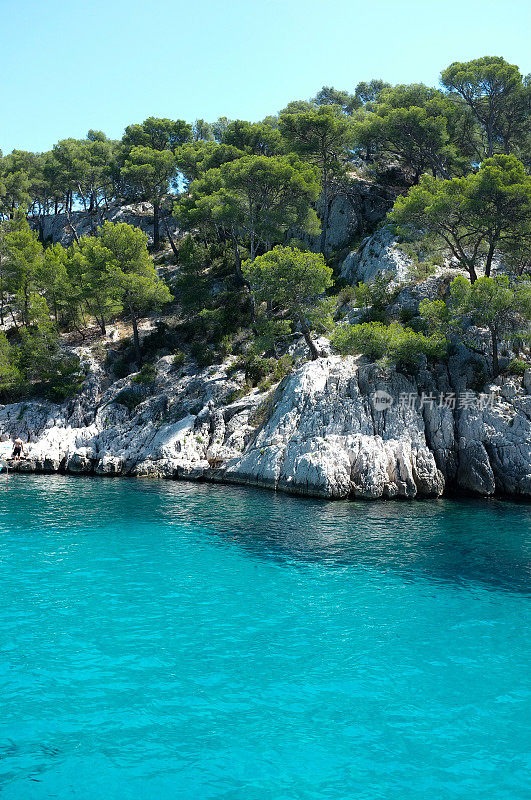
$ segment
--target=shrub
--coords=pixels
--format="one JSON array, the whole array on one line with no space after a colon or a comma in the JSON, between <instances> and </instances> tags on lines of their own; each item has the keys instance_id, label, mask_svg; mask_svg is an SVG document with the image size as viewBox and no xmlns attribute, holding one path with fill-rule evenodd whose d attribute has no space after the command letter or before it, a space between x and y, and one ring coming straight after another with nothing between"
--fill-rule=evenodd
<instances>
[{"instance_id":1,"label":"shrub","mask_svg":"<svg viewBox=\"0 0 531 800\"><path fill-rule=\"evenodd\" d=\"M172 364L173 369L179 369L185 365L186 359L186 354L181 350L176 350L173 355Z\"/></svg>"},{"instance_id":2,"label":"shrub","mask_svg":"<svg viewBox=\"0 0 531 800\"><path fill-rule=\"evenodd\" d=\"M225 403L229 404L234 402L249 393L252 387L246 382L240 388L232 390L227 394Z\"/></svg>"},{"instance_id":3,"label":"shrub","mask_svg":"<svg viewBox=\"0 0 531 800\"><path fill-rule=\"evenodd\" d=\"M199 366L204 367L212 365L215 361L216 356L214 350L203 343L195 341L191 345L191 354L198 364Z\"/></svg>"},{"instance_id":4,"label":"shrub","mask_svg":"<svg viewBox=\"0 0 531 800\"><path fill-rule=\"evenodd\" d=\"M387 308L395 299L399 291L399 287L392 287L393 276L388 274L384 275L378 273L373 282L369 283L360 282L354 289L356 305L360 308L366 308L365 317L367 322L373 321L386 322L388 318Z\"/></svg>"},{"instance_id":5,"label":"shrub","mask_svg":"<svg viewBox=\"0 0 531 800\"><path fill-rule=\"evenodd\" d=\"M61 402L70 397L76 394L80 391L85 376L82 371L79 359L75 356L61 356L56 359L54 363L50 365L50 369L42 375L42 383L44 395L49 399L56 402Z\"/></svg>"},{"instance_id":6,"label":"shrub","mask_svg":"<svg viewBox=\"0 0 531 800\"><path fill-rule=\"evenodd\" d=\"M340 290L337 295L338 305L340 307L356 300L356 288L349 284L345 284L347 285L342 286Z\"/></svg>"},{"instance_id":7,"label":"shrub","mask_svg":"<svg viewBox=\"0 0 531 800\"><path fill-rule=\"evenodd\" d=\"M178 344L178 338L176 332L166 323L160 320L155 323L155 327L142 339L142 350L146 353L153 354L162 351L166 351L170 350Z\"/></svg>"},{"instance_id":8,"label":"shrub","mask_svg":"<svg viewBox=\"0 0 531 800\"><path fill-rule=\"evenodd\" d=\"M262 379L258 385L259 390L262 392L267 391L272 385L281 381L291 370L293 364L293 360L291 356L285 355L278 359L270 359L267 361L275 361L274 365L270 373Z\"/></svg>"},{"instance_id":9,"label":"shrub","mask_svg":"<svg viewBox=\"0 0 531 800\"><path fill-rule=\"evenodd\" d=\"M530 364L520 359L515 358L507 365L507 372L512 375L519 376L523 376L526 370L530 368Z\"/></svg>"},{"instance_id":10,"label":"shrub","mask_svg":"<svg viewBox=\"0 0 531 800\"><path fill-rule=\"evenodd\" d=\"M418 317L416 313L412 308L402 307L399 312L398 317L400 323L406 326Z\"/></svg>"},{"instance_id":11,"label":"shrub","mask_svg":"<svg viewBox=\"0 0 531 800\"><path fill-rule=\"evenodd\" d=\"M132 382L139 384L148 384L152 383L155 379L157 375L157 371L155 365L152 363L147 363L142 366L141 370L132 378Z\"/></svg>"},{"instance_id":12,"label":"shrub","mask_svg":"<svg viewBox=\"0 0 531 800\"><path fill-rule=\"evenodd\" d=\"M122 390L121 390L115 398L113 402L127 407L130 411L134 410L142 400L142 394L138 390L131 388L127 388Z\"/></svg>"},{"instance_id":13,"label":"shrub","mask_svg":"<svg viewBox=\"0 0 531 800\"><path fill-rule=\"evenodd\" d=\"M435 358L444 356L446 349L446 343L444 338L436 334L429 336L414 331L396 322L386 325L380 322L370 322L352 326L348 325L337 327L332 337L332 344L341 354L362 354L373 360L380 360L384 363L391 364L418 364L422 355Z\"/></svg>"}]
</instances>

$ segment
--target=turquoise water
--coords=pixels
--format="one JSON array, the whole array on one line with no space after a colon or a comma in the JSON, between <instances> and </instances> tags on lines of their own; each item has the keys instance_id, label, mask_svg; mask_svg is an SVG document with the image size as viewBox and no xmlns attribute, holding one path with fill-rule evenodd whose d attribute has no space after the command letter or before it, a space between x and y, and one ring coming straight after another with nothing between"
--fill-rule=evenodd
<instances>
[{"instance_id":1,"label":"turquoise water","mask_svg":"<svg viewBox=\"0 0 531 800\"><path fill-rule=\"evenodd\" d=\"M254 799L459 800L475 798L518 800L529 797L530 614L531 507L507 502L435 501L416 503L328 503L239 488L178 483L40 476L11 478L8 492L0 475L0 795L3 800L54 798L84 800Z\"/></svg>"}]
</instances>

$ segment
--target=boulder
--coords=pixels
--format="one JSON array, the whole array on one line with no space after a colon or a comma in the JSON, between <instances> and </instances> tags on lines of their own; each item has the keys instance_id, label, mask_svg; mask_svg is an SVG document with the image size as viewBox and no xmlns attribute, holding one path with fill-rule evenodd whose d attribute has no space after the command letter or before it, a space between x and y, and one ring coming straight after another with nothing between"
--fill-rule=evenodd
<instances>
[{"instance_id":1,"label":"boulder","mask_svg":"<svg viewBox=\"0 0 531 800\"><path fill-rule=\"evenodd\" d=\"M389 228L383 227L373 235L364 239L358 249L350 253L343 263L340 275L352 285L356 285L360 282L370 282L380 273L384 275L390 275L398 284L405 281L412 263L410 258L400 249L394 236Z\"/></svg>"}]
</instances>

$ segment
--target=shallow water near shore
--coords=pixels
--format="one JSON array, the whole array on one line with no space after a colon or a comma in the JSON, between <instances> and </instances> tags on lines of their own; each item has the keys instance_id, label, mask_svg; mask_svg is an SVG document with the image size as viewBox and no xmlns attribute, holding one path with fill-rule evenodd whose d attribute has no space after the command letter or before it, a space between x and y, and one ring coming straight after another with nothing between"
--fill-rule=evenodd
<instances>
[{"instance_id":1,"label":"shallow water near shore","mask_svg":"<svg viewBox=\"0 0 531 800\"><path fill-rule=\"evenodd\" d=\"M530 671L531 506L503 501L444 500L420 502L332 503L231 486L56 476L11 476L7 492L4 474L0 478L0 795L3 800L43 799L120 800L191 798L255 799L460 800L465 796L517 800L528 798Z\"/></svg>"}]
</instances>

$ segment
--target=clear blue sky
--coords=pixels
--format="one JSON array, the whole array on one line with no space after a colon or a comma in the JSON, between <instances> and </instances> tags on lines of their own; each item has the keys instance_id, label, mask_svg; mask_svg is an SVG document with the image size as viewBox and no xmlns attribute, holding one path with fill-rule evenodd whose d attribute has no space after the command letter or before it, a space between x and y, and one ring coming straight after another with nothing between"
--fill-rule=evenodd
<instances>
[{"instance_id":1,"label":"clear blue sky","mask_svg":"<svg viewBox=\"0 0 531 800\"><path fill-rule=\"evenodd\" d=\"M0 147L5 154L14 148L46 151L60 138L84 136L89 128L103 129L111 137L120 137L125 126L151 115L192 120L198 117L213 120L222 114L232 118L259 119L282 108L289 100L311 97L324 84L351 91L359 81L377 76L394 83L419 81L436 85L440 71L454 60L467 60L485 55L500 55L530 72L530 3L526 0L299 0L55 0L0 0Z\"/></svg>"}]
</instances>

